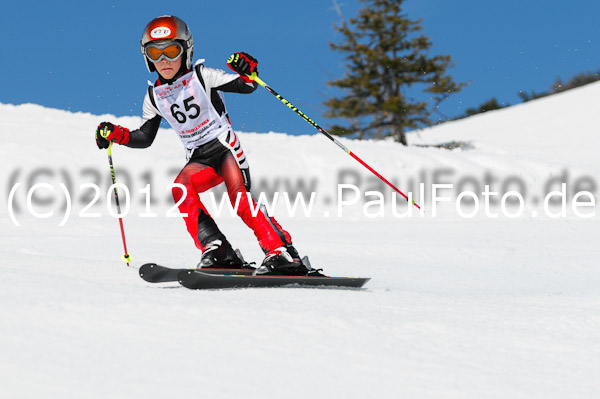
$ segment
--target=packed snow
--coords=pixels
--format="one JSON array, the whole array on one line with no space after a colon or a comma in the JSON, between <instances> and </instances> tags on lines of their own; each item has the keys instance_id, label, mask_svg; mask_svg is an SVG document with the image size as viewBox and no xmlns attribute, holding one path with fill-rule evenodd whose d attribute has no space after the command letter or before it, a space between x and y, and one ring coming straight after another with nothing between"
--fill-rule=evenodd
<instances>
[{"instance_id":1,"label":"packed snow","mask_svg":"<svg viewBox=\"0 0 600 399\"><path fill-rule=\"evenodd\" d=\"M340 141L424 207L422 215L322 135L290 136L285 134L238 132L251 166L254 193L304 195L308 212L299 204L294 215L283 201L274 206L274 214L292 236L299 251L329 275L372 277L363 290L286 288L191 291L172 283L152 285L139 278L137 268L145 262L192 268L201 256L173 207L169 186L186 160L174 131L162 128L152 147L142 150L113 146L116 180L128 187L130 204L124 223L128 248L134 260L129 268L120 260L123 250L118 221L112 215L108 155L94 146L94 129L104 119L135 129L140 118L74 113L28 104L0 104L2 182L0 312L0 396L4 398L238 398L588 398L600 396L600 284L597 195L600 172L600 115L595 108L600 95L600 83L409 134L409 148L390 141ZM263 256L251 231L224 208L215 218L231 242L251 261L260 262ZM216 205L207 194L202 197L215 214L224 189L216 187ZM461 149L449 150L432 147L452 140L465 144ZM122 211L127 205L126 191L120 188Z\"/></svg>"}]
</instances>

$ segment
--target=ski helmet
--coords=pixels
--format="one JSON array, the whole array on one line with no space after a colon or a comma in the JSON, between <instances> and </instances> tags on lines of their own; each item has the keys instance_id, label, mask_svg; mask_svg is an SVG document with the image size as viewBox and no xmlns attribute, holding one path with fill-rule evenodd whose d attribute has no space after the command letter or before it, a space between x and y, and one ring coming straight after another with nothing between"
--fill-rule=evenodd
<instances>
[{"instance_id":1,"label":"ski helmet","mask_svg":"<svg viewBox=\"0 0 600 399\"><path fill-rule=\"evenodd\" d=\"M148 23L144 30L140 44L142 53L147 67L150 72L156 71L154 64L148 58L145 53L145 46L149 43L156 41L174 40L179 42L183 47L185 55L185 64L187 69L191 68L193 59L193 37L187 25L184 21L177 17L169 15L165 15L156 18Z\"/></svg>"}]
</instances>

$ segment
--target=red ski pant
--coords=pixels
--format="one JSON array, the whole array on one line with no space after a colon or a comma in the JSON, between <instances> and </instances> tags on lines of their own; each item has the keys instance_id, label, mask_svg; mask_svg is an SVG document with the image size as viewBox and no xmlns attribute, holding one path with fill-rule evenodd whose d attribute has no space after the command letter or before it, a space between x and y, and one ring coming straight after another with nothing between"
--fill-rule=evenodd
<instances>
[{"instance_id":1,"label":"red ski pant","mask_svg":"<svg viewBox=\"0 0 600 399\"><path fill-rule=\"evenodd\" d=\"M239 165L231 153L227 153L222 159L220 166L220 175L213 167L197 162L190 162L181 171L174 182L185 186L185 191L175 186L172 190L173 197L177 204L181 199L182 195L186 195L179 205L179 209L181 213L187 214L184 219L188 231L193 238L197 248L204 249L198 236L200 212L209 213L200 199L199 194L225 181L225 183L229 200L234 208L239 195L239 204L237 210L237 214L247 226L253 230L260 246L265 253L287 244L291 245L292 241L289 233L282 229L275 219L260 210L253 215L252 208L256 209L256 203L253 198L247 195L249 188L245 184Z\"/></svg>"}]
</instances>

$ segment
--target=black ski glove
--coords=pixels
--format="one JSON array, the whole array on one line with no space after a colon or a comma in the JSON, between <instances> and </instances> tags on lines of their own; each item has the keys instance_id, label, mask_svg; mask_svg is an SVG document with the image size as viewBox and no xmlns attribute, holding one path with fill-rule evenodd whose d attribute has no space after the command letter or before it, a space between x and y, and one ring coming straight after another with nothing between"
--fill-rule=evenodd
<instances>
[{"instance_id":1,"label":"black ski glove","mask_svg":"<svg viewBox=\"0 0 600 399\"><path fill-rule=\"evenodd\" d=\"M109 147L109 142L115 142L124 145L128 143L130 139L130 131L126 128L113 124L109 122L101 122L97 128L96 133L96 143L99 149L105 149Z\"/></svg>"},{"instance_id":2,"label":"black ski glove","mask_svg":"<svg viewBox=\"0 0 600 399\"><path fill-rule=\"evenodd\" d=\"M254 81L247 75L251 75L255 72L258 77L258 70L257 68L258 62L255 58L248 54L244 52L236 52L230 56L227 62L228 67L233 71L239 74L244 81L248 83Z\"/></svg>"}]
</instances>

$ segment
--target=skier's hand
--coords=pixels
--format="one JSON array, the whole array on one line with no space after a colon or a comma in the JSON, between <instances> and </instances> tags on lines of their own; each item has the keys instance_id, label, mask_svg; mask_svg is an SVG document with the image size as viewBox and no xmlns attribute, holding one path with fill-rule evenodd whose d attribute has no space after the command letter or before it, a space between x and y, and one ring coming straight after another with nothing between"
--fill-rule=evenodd
<instances>
[{"instance_id":1,"label":"skier's hand","mask_svg":"<svg viewBox=\"0 0 600 399\"><path fill-rule=\"evenodd\" d=\"M124 145L128 143L130 139L130 131L126 128L113 124L109 122L103 122L97 127L96 134L96 143L99 149L105 149L109 147L109 142L115 142Z\"/></svg>"},{"instance_id":2,"label":"skier's hand","mask_svg":"<svg viewBox=\"0 0 600 399\"><path fill-rule=\"evenodd\" d=\"M236 52L230 56L227 62L228 67L235 72L239 74L244 81L248 83L254 81L247 75L251 75L255 72L258 77L258 70L257 68L258 62L255 58L248 54L244 52Z\"/></svg>"}]
</instances>

